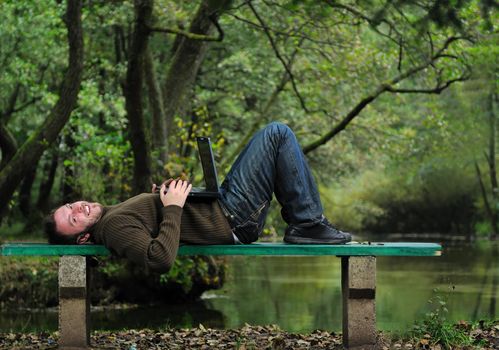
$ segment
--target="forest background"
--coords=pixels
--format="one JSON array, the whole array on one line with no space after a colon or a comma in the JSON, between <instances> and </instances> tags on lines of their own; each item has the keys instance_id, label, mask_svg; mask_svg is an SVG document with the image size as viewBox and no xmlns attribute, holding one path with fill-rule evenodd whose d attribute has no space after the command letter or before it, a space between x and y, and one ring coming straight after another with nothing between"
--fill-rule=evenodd
<instances>
[{"instance_id":1,"label":"forest background","mask_svg":"<svg viewBox=\"0 0 499 350\"><path fill-rule=\"evenodd\" d=\"M83 198L109 205L150 189L152 183L184 174L198 184L203 183L194 136L211 136L222 180L241 149L255 131L272 121L283 121L295 131L319 185L326 215L341 229L369 233L406 232L497 238L499 202L496 168L497 156L498 45L496 32L497 4L489 1L332 1L233 1L223 0L177 1L158 0L114 1L81 0L31 2L6 0L1 2L0 21L0 211L2 239L42 237L40 220L55 206ZM264 233L271 236L281 236L285 226L275 200Z\"/></svg>"}]
</instances>

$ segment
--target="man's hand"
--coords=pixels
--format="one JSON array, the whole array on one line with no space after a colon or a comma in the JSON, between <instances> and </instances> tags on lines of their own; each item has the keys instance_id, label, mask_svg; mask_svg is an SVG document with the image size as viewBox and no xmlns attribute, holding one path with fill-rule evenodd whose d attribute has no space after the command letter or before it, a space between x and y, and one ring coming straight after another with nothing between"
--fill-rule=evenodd
<instances>
[{"instance_id":1,"label":"man's hand","mask_svg":"<svg viewBox=\"0 0 499 350\"><path fill-rule=\"evenodd\" d=\"M160 198L164 206L172 205L176 205L182 207L184 206L187 197L192 188L192 184L189 184L188 181L178 180L174 180L169 183L168 192L166 188L166 183L163 183L160 189Z\"/></svg>"},{"instance_id":2,"label":"man's hand","mask_svg":"<svg viewBox=\"0 0 499 350\"><path fill-rule=\"evenodd\" d=\"M151 193L158 193L160 189L161 186L159 186L154 183L152 185ZM169 178L169 179L164 181L162 184L167 186L174 180L173 178ZM178 178L177 179L178 181Z\"/></svg>"}]
</instances>

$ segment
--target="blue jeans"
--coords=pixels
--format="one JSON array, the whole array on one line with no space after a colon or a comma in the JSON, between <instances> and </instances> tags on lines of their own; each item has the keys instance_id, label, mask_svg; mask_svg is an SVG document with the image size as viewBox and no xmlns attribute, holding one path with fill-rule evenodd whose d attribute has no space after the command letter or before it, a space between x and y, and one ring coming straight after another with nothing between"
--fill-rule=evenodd
<instances>
[{"instance_id":1,"label":"blue jeans","mask_svg":"<svg viewBox=\"0 0 499 350\"><path fill-rule=\"evenodd\" d=\"M281 214L285 222L289 224L295 224L320 221L323 211L317 187L302 151L292 130L287 126L281 123L273 122L255 134L236 160L221 186L221 204L231 217L231 224L234 233L242 243L250 243L256 241L262 232L273 192L282 207Z\"/></svg>"}]
</instances>

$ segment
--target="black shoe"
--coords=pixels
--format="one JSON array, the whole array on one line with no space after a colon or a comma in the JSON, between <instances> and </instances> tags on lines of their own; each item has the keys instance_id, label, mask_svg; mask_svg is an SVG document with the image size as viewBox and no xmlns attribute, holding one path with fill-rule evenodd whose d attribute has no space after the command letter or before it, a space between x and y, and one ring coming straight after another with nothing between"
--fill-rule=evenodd
<instances>
[{"instance_id":1,"label":"black shoe","mask_svg":"<svg viewBox=\"0 0 499 350\"><path fill-rule=\"evenodd\" d=\"M295 244L344 244L352 240L351 233L343 232L337 229L323 216L320 222L312 224L308 223L293 225L289 225L285 231L284 242Z\"/></svg>"}]
</instances>

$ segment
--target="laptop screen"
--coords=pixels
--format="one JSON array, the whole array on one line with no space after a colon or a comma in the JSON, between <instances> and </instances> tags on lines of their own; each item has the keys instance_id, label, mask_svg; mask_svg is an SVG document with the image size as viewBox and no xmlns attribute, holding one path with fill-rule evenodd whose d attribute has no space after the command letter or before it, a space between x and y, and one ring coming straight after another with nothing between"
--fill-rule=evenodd
<instances>
[{"instance_id":1,"label":"laptop screen","mask_svg":"<svg viewBox=\"0 0 499 350\"><path fill-rule=\"evenodd\" d=\"M198 148L202 166L203 168L204 178L206 186L206 190L212 192L218 192L219 188L214 158L211 146L210 138L206 137L197 137Z\"/></svg>"}]
</instances>

